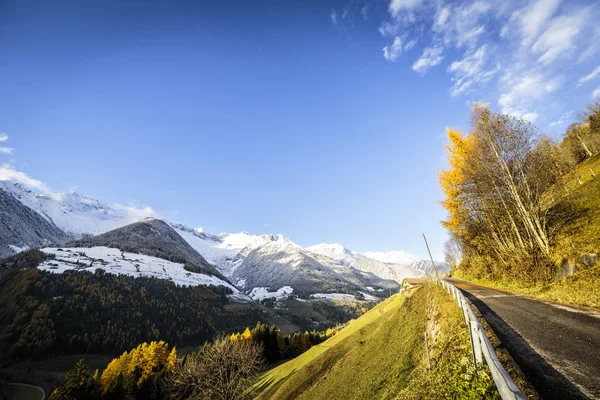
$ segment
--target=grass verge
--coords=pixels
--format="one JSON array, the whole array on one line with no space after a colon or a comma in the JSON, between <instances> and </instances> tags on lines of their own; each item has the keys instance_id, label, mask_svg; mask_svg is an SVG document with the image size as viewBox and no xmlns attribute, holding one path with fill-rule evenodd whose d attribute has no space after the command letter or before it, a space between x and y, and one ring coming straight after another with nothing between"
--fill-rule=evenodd
<instances>
[{"instance_id":1,"label":"grass verge","mask_svg":"<svg viewBox=\"0 0 600 400\"><path fill-rule=\"evenodd\" d=\"M256 386L259 399L412 399L435 398L494 398L498 395L489 372L485 369L474 370L471 360L471 351L468 332L464 325L460 311L449 296L440 287L427 285L408 298L401 295L392 296L350 324L337 335L320 345L314 347L299 357L264 373ZM425 342L427 336L428 360Z\"/></svg>"}]
</instances>

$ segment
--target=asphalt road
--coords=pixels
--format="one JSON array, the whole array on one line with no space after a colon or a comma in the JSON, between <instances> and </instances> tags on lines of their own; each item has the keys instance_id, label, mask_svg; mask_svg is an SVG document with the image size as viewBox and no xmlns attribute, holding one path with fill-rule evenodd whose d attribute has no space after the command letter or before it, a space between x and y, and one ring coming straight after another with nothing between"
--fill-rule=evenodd
<instances>
[{"instance_id":1,"label":"asphalt road","mask_svg":"<svg viewBox=\"0 0 600 400\"><path fill-rule=\"evenodd\" d=\"M600 399L600 312L558 305L498 291L461 281L449 279L475 305L516 362L543 399Z\"/></svg>"}]
</instances>

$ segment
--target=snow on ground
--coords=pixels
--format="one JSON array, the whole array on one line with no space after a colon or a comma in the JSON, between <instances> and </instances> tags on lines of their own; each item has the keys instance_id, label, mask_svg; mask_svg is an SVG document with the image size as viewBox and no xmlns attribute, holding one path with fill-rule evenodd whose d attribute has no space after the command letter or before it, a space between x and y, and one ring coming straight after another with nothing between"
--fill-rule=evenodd
<instances>
[{"instance_id":1,"label":"snow on ground","mask_svg":"<svg viewBox=\"0 0 600 400\"><path fill-rule=\"evenodd\" d=\"M244 288L246 284L246 279L243 279L239 278L235 283L237 287Z\"/></svg>"},{"instance_id":2,"label":"snow on ground","mask_svg":"<svg viewBox=\"0 0 600 400\"><path fill-rule=\"evenodd\" d=\"M175 230L181 236L210 263L226 276L231 277L237 268L243 263L244 257L239 254L245 249L252 250L268 244L274 244L282 247L291 246L298 246L282 235L254 235L244 232L231 234L225 233L218 235L207 234L202 228L190 228L184 225L175 223L170 224Z\"/></svg>"},{"instance_id":3,"label":"snow on ground","mask_svg":"<svg viewBox=\"0 0 600 400\"><path fill-rule=\"evenodd\" d=\"M353 295L349 294L337 293L318 293L316 294L312 294L311 297L320 299L341 300L346 300L355 301L356 299Z\"/></svg>"},{"instance_id":4,"label":"snow on ground","mask_svg":"<svg viewBox=\"0 0 600 400\"><path fill-rule=\"evenodd\" d=\"M218 268L220 272L229 277L241 263L244 260L234 260L235 257L243 247L228 246L218 237L204 234L204 232L198 229L192 229L179 225L172 224L172 226L181 237L193 248L199 253L211 264Z\"/></svg>"},{"instance_id":5,"label":"snow on ground","mask_svg":"<svg viewBox=\"0 0 600 400\"><path fill-rule=\"evenodd\" d=\"M29 250L29 247L27 246L20 247L15 245L9 245L7 246L16 253L19 253L23 251Z\"/></svg>"},{"instance_id":6,"label":"snow on ground","mask_svg":"<svg viewBox=\"0 0 600 400\"><path fill-rule=\"evenodd\" d=\"M293 288L289 286L284 286L273 292L269 292L269 287L257 287L253 288L249 295L249 297L256 301L260 301L269 298L274 298L278 300L286 298L293 292Z\"/></svg>"},{"instance_id":7,"label":"snow on ground","mask_svg":"<svg viewBox=\"0 0 600 400\"><path fill-rule=\"evenodd\" d=\"M312 246L306 248L306 250L329 257L345 265L353 265L356 261L356 257L353 251L347 249L339 243L320 243L320 244Z\"/></svg>"},{"instance_id":8,"label":"snow on ground","mask_svg":"<svg viewBox=\"0 0 600 400\"><path fill-rule=\"evenodd\" d=\"M241 294L235 287L217 277L186 271L183 264L171 262L160 258L133 253L123 252L118 249L100 246L89 248L45 248L41 250L45 253L55 255L55 259L45 261L38 266L39 269L55 273L61 273L68 270L85 270L93 272L98 268L103 269L108 273L128 275L135 277L152 277L170 280L178 285L185 286L212 285L217 286L221 285L232 289L235 294Z\"/></svg>"},{"instance_id":9,"label":"snow on ground","mask_svg":"<svg viewBox=\"0 0 600 400\"><path fill-rule=\"evenodd\" d=\"M375 290L374 288L370 286L366 286L366 289L372 292L376 291Z\"/></svg>"},{"instance_id":10,"label":"snow on ground","mask_svg":"<svg viewBox=\"0 0 600 400\"><path fill-rule=\"evenodd\" d=\"M367 293L360 291L358 292L360 293L364 296L365 300L372 301L376 301L380 300L380 299Z\"/></svg>"},{"instance_id":11,"label":"snow on ground","mask_svg":"<svg viewBox=\"0 0 600 400\"><path fill-rule=\"evenodd\" d=\"M96 235L138 221L144 217L153 216L154 212L151 208L135 209L134 207L112 206L87 197L76 192L64 193L43 192L31 190L22 184L9 181L0 181L0 188L11 192L21 203L35 211L48 221L54 224L64 231L78 236L84 233Z\"/></svg>"}]
</instances>

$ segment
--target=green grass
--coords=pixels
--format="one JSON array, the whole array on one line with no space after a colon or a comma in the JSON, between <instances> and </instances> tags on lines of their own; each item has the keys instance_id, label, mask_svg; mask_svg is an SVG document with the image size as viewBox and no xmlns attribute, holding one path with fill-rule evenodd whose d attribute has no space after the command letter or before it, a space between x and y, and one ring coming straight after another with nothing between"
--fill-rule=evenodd
<instances>
[{"instance_id":1,"label":"green grass","mask_svg":"<svg viewBox=\"0 0 600 400\"><path fill-rule=\"evenodd\" d=\"M336 335L320 345L312 348L297 358L264 373L256 386L259 399L376 399L411 398L494 398L496 394L491 378L485 371L475 372L470 361L470 347L468 333L459 310L450 297L438 287L425 286L409 298L399 295L394 295L351 323ZM431 370L427 368L424 339L426 328L430 335Z\"/></svg>"}]
</instances>

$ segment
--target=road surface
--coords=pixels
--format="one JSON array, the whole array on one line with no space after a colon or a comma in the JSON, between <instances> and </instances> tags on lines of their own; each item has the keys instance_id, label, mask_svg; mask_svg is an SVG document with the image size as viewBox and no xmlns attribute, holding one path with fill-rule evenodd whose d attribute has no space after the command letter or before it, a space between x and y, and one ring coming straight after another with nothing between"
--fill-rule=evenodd
<instances>
[{"instance_id":1,"label":"road surface","mask_svg":"<svg viewBox=\"0 0 600 400\"><path fill-rule=\"evenodd\" d=\"M600 399L600 312L558 305L511 294L479 286L471 283L449 279L447 280L453 284L475 305L516 362L543 399Z\"/></svg>"}]
</instances>

